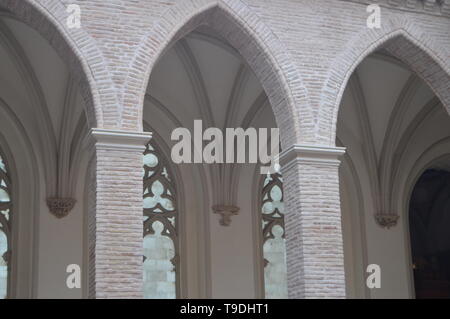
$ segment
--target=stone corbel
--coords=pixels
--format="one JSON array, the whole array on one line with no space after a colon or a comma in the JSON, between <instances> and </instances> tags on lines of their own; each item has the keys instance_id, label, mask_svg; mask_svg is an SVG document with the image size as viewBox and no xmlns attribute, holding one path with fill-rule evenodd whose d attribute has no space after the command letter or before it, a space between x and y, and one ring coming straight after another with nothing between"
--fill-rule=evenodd
<instances>
[{"instance_id":1,"label":"stone corbel","mask_svg":"<svg viewBox=\"0 0 450 319\"><path fill-rule=\"evenodd\" d=\"M5 262L6 264L10 264L9 263L11 256L11 250L6 251L2 256L1 256Z\"/></svg>"},{"instance_id":2,"label":"stone corbel","mask_svg":"<svg viewBox=\"0 0 450 319\"><path fill-rule=\"evenodd\" d=\"M397 224L399 217L398 215L392 214L378 213L380 214L376 214L375 217L377 224L382 227L388 229L392 227L395 227Z\"/></svg>"},{"instance_id":3,"label":"stone corbel","mask_svg":"<svg viewBox=\"0 0 450 319\"><path fill-rule=\"evenodd\" d=\"M216 205L212 207L215 214L220 214L221 218L219 223L223 226L230 226L231 222L231 217L234 216L238 215L240 208L235 206L229 205Z\"/></svg>"},{"instance_id":4,"label":"stone corbel","mask_svg":"<svg viewBox=\"0 0 450 319\"><path fill-rule=\"evenodd\" d=\"M47 201L47 205L49 209L49 210L55 217L60 218L66 217L69 213L74 207L76 202L76 200L72 198L59 198L53 197L55 198L48 198Z\"/></svg>"}]
</instances>

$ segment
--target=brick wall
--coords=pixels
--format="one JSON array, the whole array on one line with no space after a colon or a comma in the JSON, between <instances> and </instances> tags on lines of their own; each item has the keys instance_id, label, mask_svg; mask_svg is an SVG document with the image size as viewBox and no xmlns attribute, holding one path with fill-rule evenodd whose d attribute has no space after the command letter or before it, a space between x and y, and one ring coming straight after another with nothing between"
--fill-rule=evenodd
<instances>
[{"instance_id":1,"label":"brick wall","mask_svg":"<svg viewBox=\"0 0 450 319\"><path fill-rule=\"evenodd\" d=\"M91 127L137 132L142 131L142 112L143 98L152 68L168 46L201 24L207 24L239 50L260 80L269 97L281 132L284 150L295 144L334 146L336 120L342 93L353 70L368 54L381 47L403 60L429 84L450 110L450 24L448 0L394 0L372 1L382 5L381 29L368 30L366 6L371 1L313 0L110 0L0 0L0 5L41 33L65 60L74 74L79 78ZM290 287L290 297L343 297L341 227L333 223L332 238L325 229L329 218L336 224L339 216L338 177L336 170L325 166L314 166L314 176L310 176L312 168L297 164L288 175L286 191L289 216L287 220ZM95 274L96 297L138 297L141 277L138 267L141 243L142 229L136 221L129 222L129 205L137 219L142 192L139 181L141 169L138 153L97 152L97 168L95 229ZM82 28L70 30L66 24L68 4L80 4ZM313 216L320 227L316 229L305 226L305 216ZM125 246L115 241L117 233L130 242ZM316 249L323 249L325 256L315 256ZM133 200L122 207L124 199ZM307 246L313 238L316 246ZM127 271L125 265L132 265L131 270ZM127 171L117 171L117 166ZM104 218L111 219L112 226ZM106 242L113 243L107 249Z\"/></svg>"}]
</instances>

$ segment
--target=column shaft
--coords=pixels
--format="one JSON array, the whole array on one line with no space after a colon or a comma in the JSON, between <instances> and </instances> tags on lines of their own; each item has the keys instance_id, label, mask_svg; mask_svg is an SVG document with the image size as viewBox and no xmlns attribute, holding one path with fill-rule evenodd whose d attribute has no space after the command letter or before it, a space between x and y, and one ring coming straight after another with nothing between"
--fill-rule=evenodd
<instances>
[{"instance_id":1,"label":"column shaft","mask_svg":"<svg viewBox=\"0 0 450 319\"><path fill-rule=\"evenodd\" d=\"M286 212L285 221L287 245L288 290L290 298L345 298L345 281L339 188L339 162L338 157L344 153L344 149L338 148L321 148L295 145L282 154L281 161L283 172Z\"/></svg>"},{"instance_id":2,"label":"column shaft","mask_svg":"<svg viewBox=\"0 0 450 319\"><path fill-rule=\"evenodd\" d=\"M151 135L144 133L133 133L93 129L92 134L95 141L95 179L91 184L91 191L95 193L95 198L89 218L89 255L90 259L89 276L90 281L89 294L91 298L142 298L143 270L143 155L145 144L150 140Z\"/></svg>"}]
</instances>

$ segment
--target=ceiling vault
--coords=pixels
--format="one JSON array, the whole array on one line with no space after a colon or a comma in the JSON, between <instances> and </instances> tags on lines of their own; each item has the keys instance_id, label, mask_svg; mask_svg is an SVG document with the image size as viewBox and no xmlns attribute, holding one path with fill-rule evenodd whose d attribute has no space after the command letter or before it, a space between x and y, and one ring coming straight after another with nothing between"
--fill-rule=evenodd
<instances>
[{"instance_id":1,"label":"ceiling vault","mask_svg":"<svg viewBox=\"0 0 450 319\"><path fill-rule=\"evenodd\" d=\"M375 210L377 214L381 213L380 196L381 191L380 188L380 183L378 174L377 155L375 149L375 144L373 134L372 126L370 122L367 106L366 98L362 87L360 78L357 69L349 80L349 87L352 95L356 103L356 111L362 134L364 148L362 148L363 154L366 160L365 161L370 178L372 194L374 199Z\"/></svg>"},{"instance_id":2,"label":"ceiling vault","mask_svg":"<svg viewBox=\"0 0 450 319\"><path fill-rule=\"evenodd\" d=\"M384 136L379 163L379 169L381 188L383 191L381 199L381 204L384 210L390 210L390 206L389 201L392 185L393 174L392 169L394 158L394 154L398 145L399 137L403 121L413 98L423 81L413 73L408 79L400 92L390 116L385 135Z\"/></svg>"},{"instance_id":3,"label":"ceiling vault","mask_svg":"<svg viewBox=\"0 0 450 319\"><path fill-rule=\"evenodd\" d=\"M191 49L188 43L185 39L180 39L177 43L174 48L176 53L183 65L188 76L200 109L200 113L202 117L203 121L206 121L208 126L212 127L216 127L215 122L212 111L210 100L202 74L199 66L194 54Z\"/></svg>"},{"instance_id":4,"label":"ceiling vault","mask_svg":"<svg viewBox=\"0 0 450 319\"><path fill-rule=\"evenodd\" d=\"M41 136L39 148L43 150L42 153L47 158L44 162L44 166L47 183L47 193L53 193L56 188L56 155L57 145L56 138L50 116L46 99L39 81L29 60L21 45L16 39L14 35L7 25L2 21L0 21L0 41L2 46L8 54L23 82L25 86L30 102L34 107L38 111L34 113L39 124L39 128L42 132ZM10 15L2 12L0 17L6 17L10 18Z\"/></svg>"}]
</instances>

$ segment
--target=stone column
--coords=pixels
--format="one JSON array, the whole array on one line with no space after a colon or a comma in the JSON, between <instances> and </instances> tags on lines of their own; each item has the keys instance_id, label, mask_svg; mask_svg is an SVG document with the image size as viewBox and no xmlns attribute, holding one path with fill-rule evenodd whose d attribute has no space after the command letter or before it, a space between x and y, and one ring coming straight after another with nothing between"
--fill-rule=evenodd
<instances>
[{"instance_id":1,"label":"stone column","mask_svg":"<svg viewBox=\"0 0 450 319\"><path fill-rule=\"evenodd\" d=\"M339 176L338 171L340 163L339 157L345 153L345 148L335 148L294 145L281 154L280 161L282 168L284 187L284 200L286 207L285 219L288 283L289 298L345 298L345 282L339 187Z\"/></svg>"},{"instance_id":2,"label":"stone column","mask_svg":"<svg viewBox=\"0 0 450 319\"><path fill-rule=\"evenodd\" d=\"M94 129L91 133L95 151L94 170L91 180L90 191L92 195L89 212L89 298L142 298L143 294L143 153L147 144L152 134Z\"/></svg>"}]
</instances>

